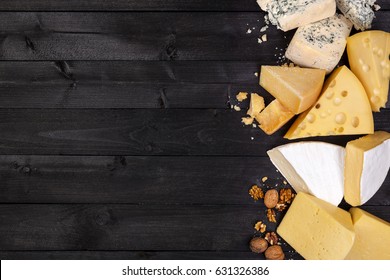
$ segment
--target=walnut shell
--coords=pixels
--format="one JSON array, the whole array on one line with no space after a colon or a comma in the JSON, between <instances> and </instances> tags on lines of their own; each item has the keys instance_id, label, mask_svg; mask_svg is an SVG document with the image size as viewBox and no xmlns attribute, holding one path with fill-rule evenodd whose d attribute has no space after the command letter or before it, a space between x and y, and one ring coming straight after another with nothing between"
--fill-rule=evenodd
<instances>
[{"instance_id":1,"label":"walnut shell","mask_svg":"<svg viewBox=\"0 0 390 280\"><path fill-rule=\"evenodd\" d=\"M285 256L283 251L281 247L282 246L277 245L273 245L269 247L268 248L265 252L265 256L267 260L284 260Z\"/></svg>"},{"instance_id":2,"label":"walnut shell","mask_svg":"<svg viewBox=\"0 0 390 280\"><path fill-rule=\"evenodd\" d=\"M275 189L271 189L266 192L264 198L264 203L267 208L274 208L277 204L279 200L279 194L277 190Z\"/></svg>"},{"instance_id":3,"label":"walnut shell","mask_svg":"<svg viewBox=\"0 0 390 280\"><path fill-rule=\"evenodd\" d=\"M268 246L268 244L267 240L264 239L259 237L254 237L250 242L250 248L252 252L258 253L262 253L267 250Z\"/></svg>"}]
</instances>

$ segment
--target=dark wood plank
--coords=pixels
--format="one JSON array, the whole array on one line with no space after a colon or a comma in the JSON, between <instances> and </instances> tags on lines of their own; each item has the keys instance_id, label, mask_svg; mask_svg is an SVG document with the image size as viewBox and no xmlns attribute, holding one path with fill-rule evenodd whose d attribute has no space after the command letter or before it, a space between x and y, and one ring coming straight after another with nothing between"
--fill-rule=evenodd
<instances>
[{"instance_id":1,"label":"dark wood plank","mask_svg":"<svg viewBox=\"0 0 390 280\"><path fill-rule=\"evenodd\" d=\"M236 1L236 0L213 1L205 0L188 0L184 1L180 0L162 0L158 1L154 0L144 0L140 1L132 0L117 0L113 1L97 0L80 1L74 0L37 0L33 1L25 0L4 0L0 2L0 10L9 10L38 11L42 10L53 11L104 11L108 10L117 11L194 11L261 11L255 0ZM384 0L377 0L377 3L384 9L389 9L390 5L388 1Z\"/></svg>"},{"instance_id":2,"label":"dark wood plank","mask_svg":"<svg viewBox=\"0 0 390 280\"><path fill-rule=\"evenodd\" d=\"M149 204L208 204L262 205L262 203L253 201L248 194L248 189L254 184L263 185L276 188L285 187L281 174L277 172L268 157L118 157L41 156L0 156L0 179L2 186L0 190L0 203L136 203ZM389 175L382 187L366 205L385 205L390 206L390 176ZM269 178L265 184L260 181L265 175Z\"/></svg>"},{"instance_id":3,"label":"dark wood plank","mask_svg":"<svg viewBox=\"0 0 390 280\"><path fill-rule=\"evenodd\" d=\"M206 250L215 251L223 250L236 251L248 251L248 243L254 232L253 225L265 211L257 206L174 206L164 205L159 206L115 204L102 205L96 204L92 205L24 204L1 204L0 209L1 222L0 227L0 250L133 250L202 251ZM390 206L372 207L366 206L366 210L390 222ZM276 224L268 224L267 229L275 230ZM289 246L282 242L283 249L290 250Z\"/></svg>"},{"instance_id":4,"label":"dark wood plank","mask_svg":"<svg viewBox=\"0 0 390 280\"><path fill-rule=\"evenodd\" d=\"M264 24L263 13L162 13L30 13L8 13L2 12L0 16L0 59L5 60L245 60L266 62L277 61L293 35L294 31L285 33L271 26L267 31L268 41L262 44L258 44L257 39L259 35L258 31ZM377 13L377 18L372 28L390 31L390 11L382 11ZM249 27L257 28L250 34L245 34Z\"/></svg>"},{"instance_id":5,"label":"dark wood plank","mask_svg":"<svg viewBox=\"0 0 390 280\"><path fill-rule=\"evenodd\" d=\"M0 259L5 260L140 260L192 260L241 260L245 259L250 260L264 260L264 254L255 254L248 250L243 252L237 251L0 251ZM287 260L294 259L294 260L303 259L295 251L288 250L284 252Z\"/></svg>"},{"instance_id":6,"label":"dark wood plank","mask_svg":"<svg viewBox=\"0 0 390 280\"><path fill-rule=\"evenodd\" d=\"M75 109L48 109L44 110L34 109L0 109L0 154L6 155L29 154L62 155L159 155L226 155L249 156L265 156L266 151L276 146L290 142L282 138L288 128L289 124L272 136L267 136L258 128L244 127L240 119L245 113L232 110L178 109L165 110L131 109L101 109L97 110ZM383 130L390 131L389 116L390 110L382 110L382 112L374 114L376 130ZM308 140L320 140L344 145L348 141L358 136L335 137L309 138Z\"/></svg>"}]
</instances>

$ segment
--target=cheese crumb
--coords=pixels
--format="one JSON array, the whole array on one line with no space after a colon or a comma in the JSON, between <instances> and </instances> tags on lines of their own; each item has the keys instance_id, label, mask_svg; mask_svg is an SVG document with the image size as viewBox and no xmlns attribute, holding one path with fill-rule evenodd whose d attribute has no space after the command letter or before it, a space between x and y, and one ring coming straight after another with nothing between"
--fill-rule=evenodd
<instances>
[{"instance_id":1,"label":"cheese crumb","mask_svg":"<svg viewBox=\"0 0 390 280\"><path fill-rule=\"evenodd\" d=\"M264 34L264 36L263 34L261 38L263 42L266 42L267 40L267 34Z\"/></svg>"},{"instance_id":2,"label":"cheese crumb","mask_svg":"<svg viewBox=\"0 0 390 280\"><path fill-rule=\"evenodd\" d=\"M246 34L248 34L252 33L252 30L250 29L249 28L246 32Z\"/></svg>"},{"instance_id":3,"label":"cheese crumb","mask_svg":"<svg viewBox=\"0 0 390 280\"><path fill-rule=\"evenodd\" d=\"M240 92L236 95L236 99L240 102L246 99L247 99L248 93L246 92Z\"/></svg>"},{"instance_id":4,"label":"cheese crumb","mask_svg":"<svg viewBox=\"0 0 390 280\"><path fill-rule=\"evenodd\" d=\"M260 32L265 32L268 28L270 26L267 25L263 26L260 30Z\"/></svg>"},{"instance_id":5,"label":"cheese crumb","mask_svg":"<svg viewBox=\"0 0 390 280\"><path fill-rule=\"evenodd\" d=\"M251 140L254 140L254 137L251 137Z\"/></svg>"},{"instance_id":6,"label":"cheese crumb","mask_svg":"<svg viewBox=\"0 0 390 280\"><path fill-rule=\"evenodd\" d=\"M373 5L374 11L377 11L381 9L381 6L377 4L375 4Z\"/></svg>"},{"instance_id":7,"label":"cheese crumb","mask_svg":"<svg viewBox=\"0 0 390 280\"><path fill-rule=\"evenodd\" d=\"M260 73L256 72L253 74L257 77L260 75L258 74Z\"/></svg>"},{"instance_id":8,"label":"cheese crumb","mask_svg":"<svg viewBox=\"0 0 390 280\"><path fill-rule=\"evenodd\" d=\"M258 43L261 44L262 42L262 41L259 37L258 39Z\"/></svg>"},{"instance_id":9,"label":"cheese crumb","mask_svg":"<svg viewBox=\"0 0 390 280\"><path fill-rule=\"evenodd\" d=\"M236 111L241 111L241 108L239 106L235 105L234 104L233 109Z\"/></svg>"},{"instance_id":10,"label":"cheese crumb","mask_svg":"<svg viewBox=\"0 0 390 280\"><path fill-rule=\"evenodd\" d=\"M242 117L242 123L244 123L246 125L251 125L253 122L254 118L252 117Z\"/></svg>"},{"instance_id":11,"label":"cheese crumb","mask_svg":"<svg viewBox=\"0 0 390 280\"><path fill-rule=\"evenodd\" d=\"M263 177L262 180L263 183L268 180L268 177Z\"/></svg>"},{"instance_id":12,"label":"cheese crumb","mask_svg":"<svg viewBox=\"0 0 390 280\"><path fill-rule=\"evenodd\" d=\"M257 126L257 125L253 123L252 126L254 128L258 127Z\"/></svg>"}]
</instances>

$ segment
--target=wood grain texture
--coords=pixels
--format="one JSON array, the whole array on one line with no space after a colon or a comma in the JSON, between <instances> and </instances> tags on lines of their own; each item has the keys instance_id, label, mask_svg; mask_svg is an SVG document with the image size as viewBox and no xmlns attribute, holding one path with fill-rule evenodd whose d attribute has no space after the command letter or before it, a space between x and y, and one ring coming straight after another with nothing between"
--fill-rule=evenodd
<instances>
[{"instance_id":1,"label":"wood grain texture","mask_svg":"<svg viewBox=\"0 0 390 280\"><path fill-rule=\"evenodd\" d=\"M132 0L114 0L116 1L94 0L81 1L73 0L36 0L32 1L26 0L4 0L0 2L0 10L21 10L38 11L42 10L51 11L104 11L108 10L117 11L198 11L261 11L255 0L238 1L234 0L213 1L205 0L144 0L140 1ZM386 0L377 0L376 2L384 9L390 9L390 3Z\"/></svg>"},{"instance_id":2,"label":"wood grain texture","mask_svg":"<svg viewBox=\"0 0 390 280\"><path fill-rule=\"evenodd\" d=\"M186 206L168 205L154 206L150 205L104 204L85 205L9 204L1 204L0 209L0 217L2 222L0 226L0 250L122 250L147 251L151 250L184 251L202 251L206 250L215 251L223 250L236 251L246 251L250 239L255 233L253 225L264 210L256 206L217 206L213 205L205 206ZM375 215L388 221L390 220L389 206L379 206L371 207L367 206L363 208ZM268 223L267 229L275 230L275 224ZM291 250L289 246L282 241L283 250Z\"/></svg>"},{"instance_id":3,"label":"wood grain texture","mask_svg":"<svg viewBox=\"0 0 390 280\"><path fill-rule=\"evenodd\" d=\"M241 205L256 205L263 207L261 202L254 202L247 192L254 183L266 189L265 186L280 188L285 187L282 176L275 168L267 157L163 157L136 157L106 156L102 157L58 156L0 156L0 203L103 203L162 204L191 205L195 204L218 205L228 204ZM390 206L390 177L389 175L380 189L365 205L383 205ZM265 176L269 179L264 183L260 180Z\"/></svg>"},{"instance_id":4,"label":"wood grain texture","mask_svg":"<svg viewBox=\"0 0 390 280\"><path fill-rule=\"evenodd\" d=\"M264 156L266 151L276 146L290 142L282 137L288 128L288 124L272 136L267 136L258 128L244 127L240 119L246 113L232 110L174 109L169 110L163 109L150 110L146 109L108 109L90 110L66 109L0 109L0 154L7 155L27 154L62 155L210 155ZM376 130L390 130L388 119L390 110L382 110L382 112L374 114ZM345 145L347 141L358 137L351 136L341 137L326 137L310 138L305 140L322 140L338 144Z\"/></svg>"},{"instance_id":5,"label":"wood grain texture","mask_svg":"<svg viewBox=\"0 0 390 280\"><path fill-rule=\"evenodd\" d=\"M16 13L4 13L0 14L0 60L7 60L220 60L275 61L284 54L284 50L290 41L294 31L284 33L272 26L267 31L268 41L262 44L258 44L259 31L246 34L247 28L254 27L258 30L265 24L263 13L151 13ZM389 11L382 11L377 13L377 19L373 24L373 29L379 29L389 31L390 21Z\"/></svg>"}]
</instances>

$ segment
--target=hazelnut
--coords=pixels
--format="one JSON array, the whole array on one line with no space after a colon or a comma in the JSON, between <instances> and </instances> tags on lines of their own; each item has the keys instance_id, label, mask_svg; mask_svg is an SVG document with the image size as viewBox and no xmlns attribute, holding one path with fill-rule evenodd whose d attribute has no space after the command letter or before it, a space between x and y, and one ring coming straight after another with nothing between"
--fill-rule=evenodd
<instances>
[{"instance_id":1,"label":"hazelnut","mask_svg":"<svg viewBox=\"0 0 390 280\"><path fill-rule=\"evenodd\" d=\"M277 245L273 245L269 247L268 248L265 252L265 256L267 260L283 260L285 256L283 251L281 247L282 246Z\"/></svg>"},{"instance_id":2,"label":"hazelnut","mask_svg":"<svg viewBox=\"0 0 390 280\"><path fill-rule=\"evenodd\" d=\"M262 253L267 250L268 246L268 244L267 240L264 239L259 237L254 237L250 242L250 248L252 252L258 253Z\"/></svg>"},{"instance_id":3,"label":"hazelnut","mask_svg":"<svg viewBox=\"0 0 390 280\"><path fill-rule=\"evenodd\" d=\"M277 190L275 189L271 189L266 192L264 198L264 203L267 208L274 208L278 203L279 199L279 195Z\"/></svg>"}]
</instances>

